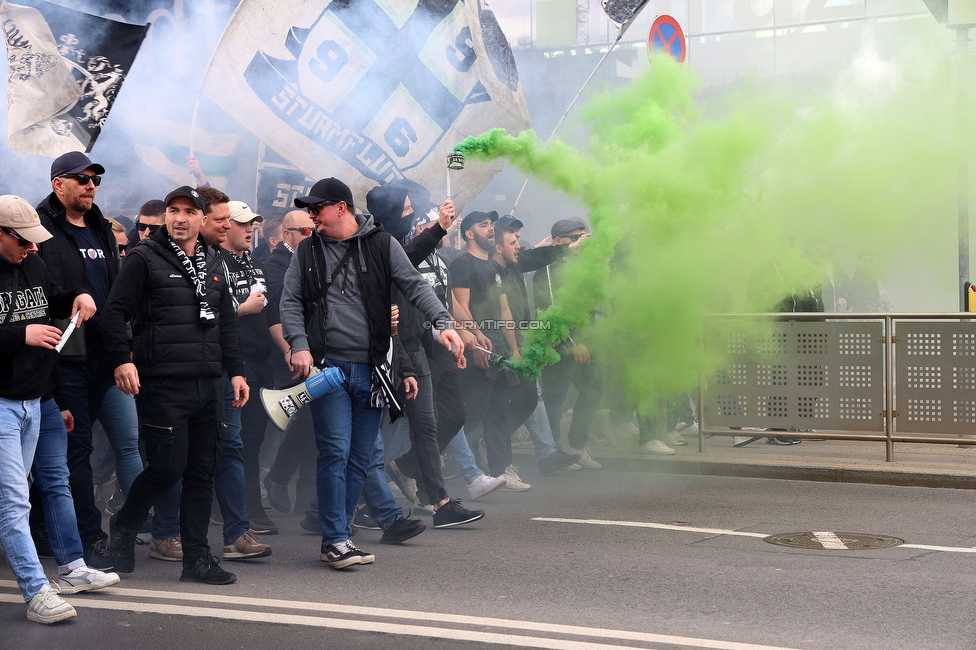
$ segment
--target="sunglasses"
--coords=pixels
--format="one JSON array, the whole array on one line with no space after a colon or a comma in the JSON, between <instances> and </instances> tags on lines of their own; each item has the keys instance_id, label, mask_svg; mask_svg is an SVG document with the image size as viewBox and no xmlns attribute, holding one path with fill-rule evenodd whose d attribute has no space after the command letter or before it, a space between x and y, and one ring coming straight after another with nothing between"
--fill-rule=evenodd
<instances>
[{"instance_id":1,"label":"sunglasses","mask_svg":"<svg viewBox=\"0 0 976 650\"><path fill-rule=\"evenodd\" d=\"M316 215L325 207L338 204L341 201L327 201L311 205L308 206L308 212L311 214Z\"/></svg>"},{"instance_id":2,"label":"sunglasses","mask_svg":"<svg viewBox=\"0 0 976 650\"><path fill-rule=\"evenodd\" d=\"M149 224L138 222L136 226L140 232L144 231L148 229L151 235L163 226L156 224Z\"/></svg>"},{"instance_id":3,"label":"sunglasses","mask_svg":"<svg viewBox=\"0 0 976 650\"><path fill-rule=\"evenodd\" d=\"M574 235L564 235L560 237L567 239L568 239L573 242L577 242L583 235L584 234L576 234Z\"/></svg>"},{"instance_id":4,"label":"sunglasses","mask_svg":"<svg viewBox=\"0 0 976 650\"><path fill-rule=\"evenodd\" d=\"M100 175L90 175L82 173L76 174L66 174L61 177L64 178L74 178L82 186L87 186L90 181L97 187L100 185L102 178Z\"/></svg>"},{"instance_id":5,"label":"sunglasses","mask_svg":"<svg viewBox=\"0 0 976 650\"><path fill-rule=\"evenodd\" d=\"M8 235L16 239L18 243L21 247L26 247L30 246L34 243L21 236L17 233L5 227L1 229Z\"/></svg>"},{"instance_id":6,"label":"sunglasses","mask_svg":"<svg viewBox=\"0 0 976 650\"><path fill-rule=\"evenodd\" d=\"M311 235L314 229L310 227L289 227L284 230L289 231L298 232L307 237Z\"/></svg>"}]
</instances>

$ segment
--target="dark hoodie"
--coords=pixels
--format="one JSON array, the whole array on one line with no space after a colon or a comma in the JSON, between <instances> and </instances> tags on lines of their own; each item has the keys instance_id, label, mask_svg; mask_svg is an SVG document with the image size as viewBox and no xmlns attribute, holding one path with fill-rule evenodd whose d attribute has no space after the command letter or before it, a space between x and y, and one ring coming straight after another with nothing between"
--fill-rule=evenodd
<instances>
[{"instance_id":1,"label":"dark hoodie","mask_svg":"<svg viewBox=\"0 0 976 650\"><path fill-rule=\"evenodd\" d=\"M367 209L373 217L375 223L382 226L385 231L402 243L406 235L410 232L413 221L411 216L404 218L402 215L405 201L408 193L406 188L390 186L378 186L367 192L366 199Z\"/></svg>"}]
</instances>

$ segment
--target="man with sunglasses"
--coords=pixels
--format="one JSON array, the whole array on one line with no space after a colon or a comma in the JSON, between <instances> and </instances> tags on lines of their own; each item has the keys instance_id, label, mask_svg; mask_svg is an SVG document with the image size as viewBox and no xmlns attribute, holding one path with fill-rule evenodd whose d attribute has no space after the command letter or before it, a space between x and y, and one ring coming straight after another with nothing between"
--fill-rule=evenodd
<instances>
[{"instance_id":1,"label":"man with sunglasses","mask_svg":"<svg viewBox=\"0 0 976 650\"><path fill-rule=\"evenodd\" d=\"M42 226L34 209L23 198L0 195L0 548L11 567L28 607L27 619L46 624L76 617L75 610L52 589L40 563L29 528L29 494L28 479L40 435L41 399L54 394L57 359L55 347L62 339L62 331L50 324L51 316L65 317L77 314L82 322L95 314L96 304L84 287L59 289L41 260L34 254L36 243L48 240L52 234Z\"/></svg>"},{"instance_id":2,"label":"man with sunglasses","mask_svg":"<svg viewBox=\"0 0 976 650\"><path fill-rule=\"evenodd\" d=\"M309 508L315 497L316 451L310 411L304 408L290 421L271 468L264 481L270 503L277 511L289 513L292 508L288 485L296 470L300 470L295 499L295 512L306 512L306 519L302 522L303 528L318 530L318 508ZM314 233L314 223L306 210L291 210L283 216L279 241L265 262L268 294L267 323L277 349L272 355L272 365L277 389L297 383L288 364L289 346L283 337L279 304L286 271L299 244Z\"/></svg>"},{"instance_id":3,"label":"man with sunglasses","mask_svg":"<svg viewBox=\"0 0 976 650\"><path fill-rule=\"evenodd\" d=\"M95 569L106 570L113 567L107 546L108 535L102 530L100 512L95 505L90 457L92 452L92 424L99 416L105 395L114 385L113 370L106 362L99 329L100 314L120 267L118 246L110 225L94 201L104 168L80 152L69 152L55 159L50 167L52 191L36 208L42 224L53 236L38 246L38 253L45 262L54 281L64 289L85 288L92 296L99 311L71 339L59 355L66 408L74 417L75 427L68 435L67 458L70 484L80 535L84 546L86 563ZM131 398L129 408L101 422L115 449L127 449L129 455L138 454L136 410ZM118 477L127 486L136 476Z\"/></svg>"},{"instance_id":4,"label":"man with sunglasses","mask_svg":"<svg viewBox=\"0 0 976 650\"><path fill-rule=\"evenodd\" d=\"M394 284L438 329L437 342L461 356L464 346L452 324L450 315L412 264L400 244L370 218L355 214L351 189L334 177L317 181L308 195L294 199L296 207L309 209L317 232L300 244L285 276L280 307L282 332L291 349L290 365L301 379L308 376L312 366L339 368L346 379L340 387L310 404L319 453L317 481L322 542L320 558L336 569L373 562L374 557L350 543L351 525L379 431L383 399L376 368L385 363L391 342L391 294Z\"/></svg>"}]
</instances>

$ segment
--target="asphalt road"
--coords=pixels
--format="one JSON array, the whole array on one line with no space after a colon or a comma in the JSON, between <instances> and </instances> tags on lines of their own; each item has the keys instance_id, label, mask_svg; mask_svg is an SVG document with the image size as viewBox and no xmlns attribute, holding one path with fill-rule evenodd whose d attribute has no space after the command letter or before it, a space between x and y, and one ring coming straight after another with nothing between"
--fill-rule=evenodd
<instances>
[{"instance_id":1,"label":"asphalt road","mask_svg":"<svg viewBox=\"0 0 976 650\"><path fill-rule=\"evenodd\" d=\"M499 492L480 502L488 517L469 528L428 532L400 547L379 545L379 532L360 531L355 542L376 555L376 563L337 573L318 559L319 538L298 528L299 516L270 512L283 533L266 539L275 550L269 559L225 564L238 575L238 583L222 588L179 583L180 565L148 559L146 546L137 547L137 567L118 587L96 594L68 597L79 611L78 619L48 628L28 621L8 567L0 567L0 648L479 648L523 646L550 648L773 648L940 649L976 647L976 518L972 491L737 478L665 476L637 472L581 471L542 477L528 467L521 473L534 487L527 493ZM863 551L789 548L768 544L762 535L800 531L880 533L904 539L906 546ZM448 486L463 496L463 485L454 478ZM212 526L212 543L219 543L219 530Z\"/></svg>"}]
</instances>

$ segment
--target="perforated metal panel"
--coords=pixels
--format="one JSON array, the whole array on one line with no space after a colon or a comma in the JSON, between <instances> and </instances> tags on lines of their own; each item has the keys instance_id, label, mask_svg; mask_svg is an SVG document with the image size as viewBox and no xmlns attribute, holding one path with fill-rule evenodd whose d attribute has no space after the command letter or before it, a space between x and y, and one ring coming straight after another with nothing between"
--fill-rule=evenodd
<instances>
[{"instance_id":1,"label":"perforated metal panel","mask_svg":"<svg viewBox=\"0 0 976 650\"><path fill-rule=\"evenodd\" d=\"M894 353L896 431L906 433L976 433L976 323L968 323L933 321L896 321Z\"/></svg>"},{"instance_id":2,"label":"perforated metal panel","mask_svg":"<svg viewBox=\"0 0 976 650\"><path fill-rule=\"evenodd\" d=\"M706 346L709 352L722 355L728 361L706 384L707 427L742 426L827 430L884 432L884 359L883 324L879 322L815 322L767 323L714 320L706 326ZM969 343L973 351L974 366L973 375L958 379L976 384L976 340L975 336ZM932 381L930 375L918 379ZM976 417L975 401L972 414Z\"/></svg>"}]
</instances>

